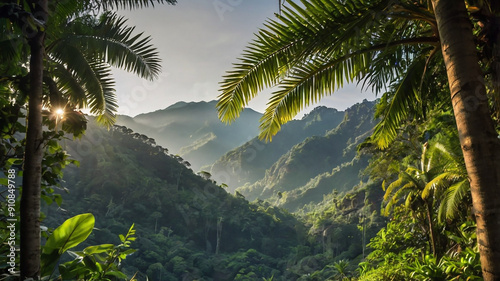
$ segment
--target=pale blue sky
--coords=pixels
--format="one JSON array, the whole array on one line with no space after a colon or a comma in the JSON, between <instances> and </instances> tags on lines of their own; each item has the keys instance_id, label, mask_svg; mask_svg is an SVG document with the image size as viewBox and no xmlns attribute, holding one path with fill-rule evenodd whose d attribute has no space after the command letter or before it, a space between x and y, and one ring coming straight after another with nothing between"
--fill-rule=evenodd
<instances>
[{"instance_id":1,"label":"pale blue sky","mask_svg":"<svg viewBox=\"0 0 500 281\"><path fill-rule=\"evenodd\" d=\"M122 71L115 71L119 109L119 113L132 116L165 108L178 101L207 101L217 99L219 84L225 72L231 69L231 64L237 61L245 46L254 38L253 34L261 28L266 19L271 18L278 12L278 0L179 0L176 6L166 5L148 9L118 12L129 19L128 24L136 26L136 31L143 31L153 37L152 42L158 50L162 59L162 74L159 80L152 82L145 81ZM321 104L341 110L366 98L373 101L375 95L362 91L353 86L349 86L323 99ZM250 103L250 107L262 113L269 96L269 90Z\"/></svg>"}]
</instances>

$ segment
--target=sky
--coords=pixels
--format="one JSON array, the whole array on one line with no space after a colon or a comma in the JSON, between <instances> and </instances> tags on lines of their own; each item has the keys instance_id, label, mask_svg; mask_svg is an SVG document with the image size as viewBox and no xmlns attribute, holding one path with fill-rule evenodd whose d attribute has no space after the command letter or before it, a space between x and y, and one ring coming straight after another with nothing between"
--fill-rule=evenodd
<instances>
[{"instance_id":1,"label":"sky","mask_svg":"<svg viewBox=\"0 0 500 281\"><path fill-rule=\"evenodd\" d=\"M162 73L159 79L151 82L120 70L114 70L119 108L118 113L132 116L165 108L179 101L208 101L215 100L219 94L219 83L226 71L231 70L232 64L236 62L249 42L253 40L255 33L264 26L266 20L275 16L279 8L278 0L179 0L176 5L158 5L153 8L129 11L121 10L118 13L128 19L128 26L136 26L136 32L141 32L152 37L152 43L157 49L162 60ZM376 97L370 92L362 91L354 85L349 85L323 99L320 103L305 109L304 114L320 104L342 110L364 99L372 100ZM262 113L272 90L266 90L249 103L249 107Z\"/></svg>"}]
</instances>

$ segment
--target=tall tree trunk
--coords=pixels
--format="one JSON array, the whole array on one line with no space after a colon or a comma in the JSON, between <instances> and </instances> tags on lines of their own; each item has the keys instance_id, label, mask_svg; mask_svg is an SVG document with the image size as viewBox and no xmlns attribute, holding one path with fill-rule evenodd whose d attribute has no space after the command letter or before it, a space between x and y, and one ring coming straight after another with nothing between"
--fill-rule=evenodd
<instances>
[{"instance_id":1,"label":"tall tree trunk","mask_svg":"<svg viewBox=\"0 0 500 281\"><path fill-rule=\"evenodd\" d=\"M20 212L21 221L20 232L21 236L20 251L20 259L21 280L28 278L38 279L40 271L40 250L41 246L40 237L40 203L43 150L42 121L42 97L43 75L44 42L45 32L39 31L32 34L28 39L31 52L30 65L30 84L27 123L26 146L23 173L23 179ZM45 20L47 17L47 0L41 1L33 1L34 8L33 15L40 19Z\"/></svg>"},{"instance_id":2,"label":"tall tree trunk","mask_svg":"<svg viewBox=\"0 0 500 281\"><path fill-rule=\"evenodd\" d=\"M494 127L489 110L483 76L480 69L472 32L472 26L467 14L464 1L450 0L432 0L438 25L443 55L445 61L451 93L452 102L462 149L469 178L474 212L477 224L477 235L484 281L500 280L500 141Z\"/></svg>"},{"instance_id":3,"label":"tall tree trunk","mask_svg":"<svg viewBox=\"0 0 500 281\"><path fill-rule=\"evenodd\" d=\"M440 256L438 252L437 245L437 239L435 231L435 229L432 218L432 211L431 204L428 202L424 200L424 203L426 207L426 211L427 221L429 229L429 235L431 247L432 253L433 251L433 255L438 261L440 258Z\"/></svg>"}]
</instances>

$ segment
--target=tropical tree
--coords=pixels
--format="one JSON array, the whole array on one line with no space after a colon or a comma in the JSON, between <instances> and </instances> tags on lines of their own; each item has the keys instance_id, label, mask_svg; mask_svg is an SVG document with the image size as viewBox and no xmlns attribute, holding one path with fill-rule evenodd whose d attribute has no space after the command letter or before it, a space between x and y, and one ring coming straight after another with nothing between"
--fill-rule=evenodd
<instances>
[{"instance_id":1,"label":"tropical tree","mask_svg":"<svg viewBox=\"0 0 500 281\"><path fill-rule=\"evenodd\" d=\"M447 220L452 220L465 221L472 203L470 199L470 188L464 161L457 133L454 129L452 132L444 132L434 137L429 143L429 149L427 150L430 165L435 167L436 173L431 181L426 186L422 193L424 199L434 195L434 200L438 200L439 209L438 210L438 222L444 222Z\"/></svg>"},{"instance_id":2,"label":"tropical tree","mask_svg":"<svg viewBox=\"0 0 500 281\"><path fill-rule=\"evenodd\" d=\"M500 264L500 244L497 239L500 235L500 198L497 194L500 187L500 141L491 115L483 71L480 68L472 26L463 2L458 3L448 0L433 0L432 3L435 11L441 42L443 56L448 76L449 87L463 154L469 179L475 217L477 224L477 238L483 275L484 280L500 280L500 268L496 265ZM493 57L487 62L491 65L487 69L493 71L493 76L491 80L493 84L492 92L497 97L500 93L498 66L498 43L500 43L500 36L497 31L492 34L485 34L486 39L490 40L486 46L493 49ZM488 16L487 20L497 21L500 10L500 3L496 1L484 1L481 11ZM482 20L476 24L482 24Z\"/></svg>"},{"instance_id":3,"label":"tropical tree","mask_svg":"<svg viewBox=\"0 0 500 281\"><path fill-rule=\"evenodd\" d=\"M125 27L123 19L113 16L105 16L101 23L87 15L94 10L103 11L115 8L138 8L153 5L157 3L175 3L175 0L97 1L65 1L49 4L48 0L32 1L1 1L2 32L9 35L2 40L3 55L17 56L24 43L28 46L29 62L25 63L28 67L29 86L26 90L28 101L27 125L21 203L21 279L38 278L40 267L40 193L44 139L43 134L43 105L69 105L71 109L87 106L106 123L111 124L116 106L114 95L113 82L110 76L110 66L120 67L133 72L145 78L154 79L160 70L158 56L150 44L148 38L133 34L133 28ZM103 34L93 33L92 27L100 27L98 23L104 27Z\"/></svg>"},{"instance_id":4,"label":"tropical tree","mask_svg":"<svg viewBox=\"0 0 500 281\"><path fill-rule=\"evenodd\" d=\"M349 280L348 276L348 272L347 269L349 265L349 261L345 260L340 260L336 262L334 262L334 264L332 266L337 274L338 281L339 280L344 280L348 279Z\"/></svg>"},{"instance_id":5,"label":"tropical tree","mask_svg":"<svg viewBox=\"0 0 500 281\"><path fill-rule=\"evenodd\" d=\"M498 44L500 37L495 26L500 9L499 1L410 0L301 0L299 4L289 1L277 19L267 21L266 28L260 30L232 71L224 77L217 107L221 119L228 122L238 117L244 106L264 88L278 85L271 96L266 110L261 120L261 137L271 140L283 124L290 120L304 107L331 93L346 82L360 81L365 87L370 87L377 93L387 90L381 100L386 103L382 120L375 130L374 138L379 147L386 148L396 136L399 126L409 118L425 118L427 110L446 98L444 87L449 84L453 107L469 179L478 227L478 238L485 280L500 280L500 269L493 266L500 263L500 243L495 241L500 235L500 197L496 196L500 183L500 144L489 106L489 100L498 101L499 90L498 59ZM440 79L445 70L448 78Z\"/></svg>"},{"instance_id":6,"label":"tropical tree","mask_svg":"<svg viewBox=\"0 0 500 281\"><path fill-rule=\"evenodd\" d=\"M423 145L422 152L419 165L404 165L398 176L399 177L385 188L384 200L386 204L384 208L384 214L389 215L396 204L403 202L406 209L414 211L415 215L424 214L425 219L429 236L429 241L433 255L439 259L443 250L439 242L437 230L439 225L447 218L454 218L461 210L469 207L464 199L468 190L468 184L465 170L460 163L461 155L453 155L451 149L447 149L443 144L444 142L437 142L431 140ZM436 209L439 209L438 216L434 215ZM440 140L446 140L443 136Z\"/></svg>"}]
</instances>

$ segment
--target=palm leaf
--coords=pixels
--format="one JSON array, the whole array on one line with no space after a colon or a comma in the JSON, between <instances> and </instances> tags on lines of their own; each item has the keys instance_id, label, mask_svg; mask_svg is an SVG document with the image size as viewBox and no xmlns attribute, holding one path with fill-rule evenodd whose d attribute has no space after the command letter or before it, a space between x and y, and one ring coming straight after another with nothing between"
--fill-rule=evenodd
<instances>
[{"instance_id":1,"label":"palm leaf","mask_svg":"<svg viewBox=\"0 0 500 281\"><path fill-rule=\"evenodd\" d=\"M279 131L282 125L289 121L294 117L305 107L313 103L317 103L323 96L330 94L339 87L346 81L350 81L354 78L360 76L368 64L369 60L369 56L363 55L358 55L339 61L331 61L318 57L299 67L294 68L294 73L285 79L280 84L280 89L273 93L261 121L260 130L261 132L259 137L262 139L271 140L273 136Z\"/></svg>"},{"instance_id":2,"label":"palm leaf","mask_svg":"<svg viewBox=\"0 0 500 281\"><path fill-rule=\"evenodd\" d=\"M370 22L371 16L367 9L359 9L350 13L343 10L338 10L339 5L335 5L335 1L302 1L304 8L289 0L290 7L285 7L282 15L276 20L269 20L265 25L266 29L261 29L254 40L244 52L238 63L234 65L234 70L230 71L224 76L224 80L221 84L221 92L217 106L220 119L226 122L230 122L237 118L242 110L257 93L265 88L274 86L289 74L296 75L300 68L305 68L304 62L318 57L318 50L330 54L337 53L339 47L353 41L346 38L357 38L355 30L359 30L361 23L366 24ZM336 38L334 43L324 38ZM280 123L274 120L270 123Z\"/></svg>"},{"instance_id":3,"label":"palm leaf","mask_svg":"<svg viewBox=\"0 0 500 281\"><path fill-rule=\"evenodd\" d=\"M84 11L86 7L85 5L85 1L61 0L59 1L49 1L49 9L51 12L50 19L51 20L47 22L48 26L47 30L48 32L61 31L59 27L68 21Z\"/></svg>"},{"instance_id":4,"label":"palm leaf","mask_svg":"<svg viewBox=\"0 0 500 281\"><path fill-rule=\"evenodd\" d=\"M265 28L260 30L255 39L246 49L239 63L235 64L234 69L226 74L222 83L217 107L220 119L226 122L230 122L237 118L249 101L265 88L279 85L278 90L273 93L265 113L261 120L261 132L260 137L270 140L283 124L290 120L307 105L319 101L323 96L328 95L348 81L365 79L368 84L377 88L384 84L380 77L384 77L389 81L399 76L400 72L393 70L394 66L384 61L385 57L393 55L394 61L402 61L402 56L407 56L404 60L413 60L407 54L424 44L437 44L437 38L427 35L429 28L420 33L408 27L407 20L402 20L390 28L382 28L373 36L367 37L366 34L372 34L375 26L388 27L385 12L389 13L391 1L327 0L302 1L300 5L289 1L289 6L285 7L281 16L274 20L267 21ZM372 69L368 66L378 59L382 76L366 75ZM400 108L394 107L392 113L397 117L396 124L409 114L394 113L402 110L401 104L396 103ZM390 119L387 123L392 131Z\"/></svg>"},{"instance_id":5,"label":"palm leaf","mask_svg":"<svg viewBox=\"0 0 500 281\"><path fill-rule=\"evenodd\" d=\"M278 82L283 70L291 61L291 59L300 47L301 43L291 36L285 37L282 31L274 31L281 35L279 39L277 35L272 35L270 31L262 30L257 35L257 39L253 41L245 52L239 63L234 65L234 70L227 72L221 85L219 99L217 106L219 117L222 121L230 122L236 119L240 113L250 100L255 97L257 93L267 87L271 87Z\"/></svg>"},{"instance_id":6,"label":"palm leaf","mask_svg":"<svg viewBox=\"0 0 500 281\"><path fill-rule=\"evenodd\" d=\"M160 61L157 51L150 43L150 37L145 37L142 33L136 34L134 28L126 26L126 20L111 13L104 13L97 22L93 17L85 16L78 17L69 22L65 23L65 31L60 34L49 34L49 44L46 50L53 65L51 74L57 77L58 83L68 100L79 107L89 107L92 114L98 114L97 120L109 126L114 122L117 105L114 80L112 79L110 66L114 66L134 73L149 80L157 77L160 71Z\"/></svg>"},{"instance_id":7,"label":"palm leaf","mask_svg":"<svg viewBox=\"0 0 500 281\"><path fill-rule=\"evenodd\" d=\"M424 200L425 199L429 197L433 191L440 190L444 189L451 185L454 182L462 178L461 176L454 173L448 172L443 172L434 178L426 184L424 189L422 192L421 196Z\"/></svg>"},{"instance_id":8,"label":"palm leaf","mask_svg":"<svg viewBox=\"0 0 500 281\"><path fill-rule=\"evenodd\" d=\"M421 57L416 59L407 70L400 82L396 84L394 92L390 100L384 99L383 102L387 102L386 109L380 122L376 126L372 138L377 145L381 148L386 148L395 139L398 134L398 130L402 124L408 117L411 114L418 116L419 114L418 110L419 94L418 82L425 67L426 61L424 57Z\"/></svg>"},{"instance_id":9,"label":"palm leaf","mask_svg":"<svg viewBox=\"0 0 500 281\"><path fill-rule=\"evenodd\" d=\"M144 78L153 79L157 77L161 70L159 54L154 47L150 44L151 37L144 37L142 33L134 34L134 27L130 27L126 26L126 20L111 13L105 13L97 23L93 26L88 27L83 25L92 24L83 19L81 20L76 20L70 25L71 29L54 42L47 48L49 52L58 46L67 46L69 45L77 47L89 56L96 56L113 66L132 72Z\"/></svg>"},{"instance_id":10,"label":"palm leaf","mask_svg":"<svg viewBox=\"0 0 500 281\"><path fill-rule=\"evenodd\" d=\"M112 0L100 1L96 0L92 1L87 0L85 1L97 3L100 8L101 6L104 10L123 9L135 9L148 7L152 6L153 8L155 4L174 4L178 1L174 0Z\"/></svg>"},{"instance_id":11,"label":"palm leaf","mask_svg":"<svg viewBox=\"0 0 500 281\"><path fill-rule=\"evenodd\" d=\"M445 197L442 201L438 213L438 220L443 221L446 219L452 219L456 217L460 209L464 206L468 206L470 204L464 204L464 198L468 195L470 191L470 187L468 179L465 179L452 185L446 190Z\"/></svg>"},{"instance_id":12,"label":"palm leaf","mask_svg":"<svg viewBox=\"0 0 500 281\"><path fill-rule=\"evenodd\" d=\"M84 108L86 105L86 90L81 86L80 79L76 76L62 64L56 62L51 74L56 77L56 81L60 90L67 100L79 108Z\"/></svg>"},{"instance_id":13,"label":"palm leaf","mask_svg":"<svg viewBox=\"0 0 500 281\"><path fill-rule=\"evenodd\" d=\"M393 182L388 186L387 187L385 191L384 198L383 196L384 201L387 201L390 195L391 197L393 190L399 187L403 184L404 179L401 177L398 178L398 179Z\"/></svg>"},{"instance_id":14,"label":"palm leaf","mask_svg":"<svg viewBox=\"0 0 500 281\"><path fill-rule=\"evenodd\" d=\"M111 76L111 71L109 66L98 59L94 57L87 57L80 51L81 49L68 45L59 44L54 46L51 54L56 62L61 64L65 63L68 70L74 77L78 77L78 81L85 90L86 96L84 100L75 100L79 104L89 108L92 114L103 115L98 121L102 121L105 125L110 126L114 120L114 112L116 112L117 104L114 86L114 82Z\"/></svg>"},{"instance_id":15,"label":"palm leaf","mask_svg":"<svg viewBox=\"0 0 500 281\"><path fill-rule=\"evenodd\" d=\"M94 76L91 80L92 84L88 84L93 90L88 91L87 99L89 102L89 106L91 109L91 113L98 115L96 119L98 122L108 127L112 126L115 123L116 119L115 113L118 107L115 90L115 84L112 76L111 69L108 65L97 61L95 61L90 63ZM99 83L92 83L97 82Z\"/></svg>"},{"instance_id":16,"label":"palm leaf","mask_svg":"<svg viewBox=\"0 0 500 281\"><path fill-rule=\"evenodd\" d=\"M99 12L120 9L137 9L149 7L153 7L157 4L176 4L178 0L87 0L75 1L65 0L64 2L80 2L83 11Z\"/></svg>"},{"instance_id":17,"label":"palm leaf","mask_svg":"<svg viewBox=\"0 0 500 281\"><path fill-rule=\"evenodd\" d=\"M405 201L405 205L409 204L408 201L409 203L412 199L414 197L410 195L412 194L415 187L415 186L413 182L407 182L398 189L391 198L391 199L386 202L388 202L384 209L384 215L388 216L392 210L394 205L404 198L404 195L408 195Z\"/></svg>"}]
</instances>

